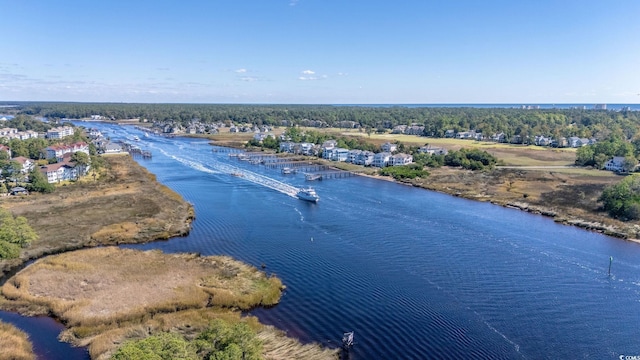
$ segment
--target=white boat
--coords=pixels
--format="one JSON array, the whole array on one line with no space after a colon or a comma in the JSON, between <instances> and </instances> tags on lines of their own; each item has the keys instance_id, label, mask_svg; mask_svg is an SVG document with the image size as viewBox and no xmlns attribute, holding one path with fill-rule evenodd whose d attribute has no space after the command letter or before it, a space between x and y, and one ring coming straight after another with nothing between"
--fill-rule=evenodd
<instances>
[{"instance_id":1,"label":"white boat","mask_svg":"<svg viewBox=\"0 0 640 360\"><path fill-rule=\"evenodd\" d=\"M134 135L133 138L134 141L140 141L140 138L136 135Z\"/></svg>"},{"instance_id":2,"label":"white boat","mask_svg":"<svg viewBox=\"0 0 640 360\"><path fill-rule=\"evenodd\" d=\"M299 199L312 202L317 202L319 201L319 197L315 191L311 188L306 188L308 189L300 189L297 193L296 195Z\"/></svg>"},{"instance_id":3,"label":"white boat","mask_svg":"<svg viewBox=\"0 0 640 360\"><path fill-rule=\"evenodd\" d=\"M281 169L282 174L290 174L295 173L295 169L293 169L289 167L284 167L283 169L282 167L282 171Z\"/></svg>"},{"instance_id":4,"label":"white boat","mask_svg":"<svg viewBox=\"0 0 640 360\"><path fill-rule=\"evenodd\" d=\"M145 138L149 138L151 136L146 132L145 131L144 136Z\"/></svg>"}]
</instances>

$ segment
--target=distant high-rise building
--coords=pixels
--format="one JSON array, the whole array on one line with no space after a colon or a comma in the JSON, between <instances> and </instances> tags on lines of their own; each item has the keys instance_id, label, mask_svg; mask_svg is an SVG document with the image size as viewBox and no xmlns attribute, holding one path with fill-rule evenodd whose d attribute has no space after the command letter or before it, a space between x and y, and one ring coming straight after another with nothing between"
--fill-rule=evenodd
<instances>
[{"instance_id":1,"label":"distant high-rise building","mask_svg":"<svg viewBox=\"0 0 640 360\"><path fill-rule=\"evenodd\" d=\"M597 110L605 110L607 109L607 105L605 104L596 104L595 106L594 104L594 109Z\"/></svg>"}]
</instances>

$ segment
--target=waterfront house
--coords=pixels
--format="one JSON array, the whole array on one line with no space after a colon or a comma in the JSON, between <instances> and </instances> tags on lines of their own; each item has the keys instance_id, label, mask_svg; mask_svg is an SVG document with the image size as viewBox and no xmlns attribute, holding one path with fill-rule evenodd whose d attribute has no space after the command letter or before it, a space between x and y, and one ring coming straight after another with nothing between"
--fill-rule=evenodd
<instances>
[{"instance_id":1,"label":"waterfront house","mask_svg":"<svg viewBox=\"0 0 640 360\"><path fill-rule=\"evenodd\" d=\"M349 150L348 157L346 161L350 163L354 163L355 165L357 157L364 151L357 149L351 149L353 150Z\"/></svg>"},{"instance_id":2,"label":"waterfront house","mask_svg":"<svg viewBox=\"0 0 640 360\"><path fill-rule=\"evenodd\" d=\"M391 157L391 153L387 152L380 152L382 153L378 153L374 154L372 165L376 167L380 167L380 168L388 166L390 157Z\"/></svg>"},{"instance_id":3,"label":"waterfront house","mask_svg":"<svg viewBox=\"0 0 640 360\"><path fill-rule=\"evenodd\" d=\"M123 151L121 146L119 144L108 142L110 143L105 144L104 147L104 153L107 154L120 153Z\"/></svg>"},{"instance_id":4,"label":"waterfront house","mask_svg":"<svg viewBox=\"0 0 640 360\"><path fill-rule=\"evenodd\" d=\"M446 138L451 138L455 137L456 134L454 130L450 129L448 130L446 130L444 136Z\"/></svg>"},{"instance_id":5,"label":"waterfront house","mask_svg":"<svg viewBox=\"0 0 640 360\"><path fill-rule=\"evenodd\" d=\"M349 156L349 151L348 149L340 148L334 148L332 152L331 160L333 161L346 162Z\"/></svg>"},{"instance_id":6,"label":"waterfront house","mask_svg":"<svg viewBox=\"0 0 640 360\"><path fill-rule=\"evenodd\" d=\"M392 166L396 166L407 165L413 162L413 158L412 155L407 154L403 153L401 153L390 156L389 161L389 165Z\"/></svg>"},{"instance_id":7,"label":"waterfront house","mask_svg":"<svg viewBox=\"0 0 640 360\"><path fill-rule=\"evenodd\" d=\"M369 151L362 151L357 155L355 159L354 164L366 166L368 166L372 164L374 159L374 153Z\"/></svg>"},{"instance_id":8,"label":"waterfront house","mask_svg":"<svg viewBox=\"0 0 640 360\"><path fill-rule=\"evenodd\" d=\"M281 142L279 148L281 152L292 153L293 153L294 149L295 143L288 141L286 142Z\"/></svg>"}]
</instances>

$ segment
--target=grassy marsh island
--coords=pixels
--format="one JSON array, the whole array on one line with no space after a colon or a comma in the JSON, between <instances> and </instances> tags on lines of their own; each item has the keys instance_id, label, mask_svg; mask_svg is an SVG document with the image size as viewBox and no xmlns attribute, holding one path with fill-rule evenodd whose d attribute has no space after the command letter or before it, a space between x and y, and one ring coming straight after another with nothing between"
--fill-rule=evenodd
<instances>
[{"instance_id":1,"label":"grassy marsh island","mask_svg":"<svg viewBox=\"0 0 640 360\"><path fill-rule=\"evenodd\" d=\"M4 208L9 210L15 216L23 216L38 235L38 239L25 248L18 259L0 261L0 267L4 273L28 260L51 254L87 247L125 243L140 243L184 235L189 232L194 213L192 206L171 189L157 182L155 176L138 164L130 156L115 155L104 157L108 166L100 176L95 179L88 177L78 182L58 185L53 193L47 194L34 193L24 197L3 197L0 204Z\"/></svg>"},{"instance_id":2,"label":"grassy marsh island","mask_svg":"<svg viewBox=\"0 0 640 360\"><path fill-rule=\"evenodd\" d=\"M270 306L278 303L283 287L280 280L248 265L224 256L204 257L192 254L165 254L159 251L141 251L111 247L103 247L76 251L45 257L28 266L10 279L2 286L0 304L4 308L31 314L50 314L61 320L67 327L61 338L76 345L88 347L92 359L107 359L123 344L168 332L188 342L195 339L211 326L213 320L220 319L230 326L240 323L254 335L261 349L261 359L333 359L337 357L337 350L323 349L316 345L302 345L271 327L262 325L253 317L241 317L240 310L247 310L259 306Z\"/></svg>"},{"instance_id":3,"label":"grassy marsh island","mask_svg":"<svg viewBox=\"0 0 640 360\"><path fill-rule=\"evenodd\" d=\"M10 324L0 322L0 359L25 360L32 360L36 358L33 352L32 346L26 334Z\"/></svg>"}]
</instances>

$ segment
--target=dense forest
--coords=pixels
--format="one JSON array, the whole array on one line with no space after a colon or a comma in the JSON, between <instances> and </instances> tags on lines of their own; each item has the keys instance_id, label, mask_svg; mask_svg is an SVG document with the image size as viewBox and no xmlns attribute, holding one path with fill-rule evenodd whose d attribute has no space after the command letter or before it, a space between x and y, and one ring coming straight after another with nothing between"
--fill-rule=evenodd
<instances>
[{"instance_id":1,"label":"dense forest","mask_svg":"<svg viewBox=\"0 0 640 360\"><path fill-rule=\"evenodd\" d=\"M424 127L423 136L443 137L447 130L461 131L474 130L488 136L502 131L508 139L517 135L522 139L533 139L537 134L554 138L575 136L585 138L605 139L612 135L629 140L639 136L640 112L572 109L517 109L513 108L419 107L392 106L388 107L319 105L269 105L169 104L90 103L22 102L14 109L20 113L51 118L87 118L93 115L100 115L108 119L120 119L139 118L151 121L174 121L186 125L196 118L203 123L217 122L250 123L259 125L286 126L298 125L302 126L351 128L356 127L382 131L401 125L417 124Z\"/></svg>"}]
</instances>

